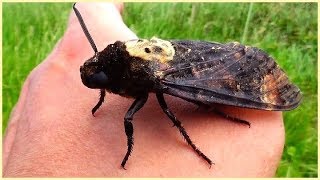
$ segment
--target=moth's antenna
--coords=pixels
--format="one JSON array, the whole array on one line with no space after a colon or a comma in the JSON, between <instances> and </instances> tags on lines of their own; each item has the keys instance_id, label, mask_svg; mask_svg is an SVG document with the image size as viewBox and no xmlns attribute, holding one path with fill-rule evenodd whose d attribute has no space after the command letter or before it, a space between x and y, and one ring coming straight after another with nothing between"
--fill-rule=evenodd
<instances>
[{"instance_id":1,"label":"moth's antenna","mask_svg":"<svg viewBox=\"0 0 320 180\"><path fill-rule=\"evenodd\" d=\"M85 34L88 40L92 47L96 54L97 52L98 54L98 51L96 46L86 26L80 13L76 7L75 8L76 3L73 4L73 9L76 15L83 30L83 31Z\"/></svg>"}]
</instances>

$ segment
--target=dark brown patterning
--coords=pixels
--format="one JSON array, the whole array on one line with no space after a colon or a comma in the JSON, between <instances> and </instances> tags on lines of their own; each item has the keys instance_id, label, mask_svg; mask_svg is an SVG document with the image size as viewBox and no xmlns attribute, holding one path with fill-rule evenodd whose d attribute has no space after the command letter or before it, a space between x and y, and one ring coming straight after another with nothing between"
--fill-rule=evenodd
<instances>
[{"instance_id":1,"label":"dark brown patterning","mask_svg":"<svg viewBox=\"0 0 320 180\"><path fill-rule=\"evenodd\" d=\"M218 103L236 106L259 109L270 110L289 110L295 108L299 103L301 99L300 90L288 80L287 76L270 56L258 48L246 46L236 43L223 44L199 41L171 41L175 50L175 54L172 61L168 61L169 67L158 72L162 84L165 85L164 92L187 100L200 102L206 104Z\"/></svg>"}]
</instances>

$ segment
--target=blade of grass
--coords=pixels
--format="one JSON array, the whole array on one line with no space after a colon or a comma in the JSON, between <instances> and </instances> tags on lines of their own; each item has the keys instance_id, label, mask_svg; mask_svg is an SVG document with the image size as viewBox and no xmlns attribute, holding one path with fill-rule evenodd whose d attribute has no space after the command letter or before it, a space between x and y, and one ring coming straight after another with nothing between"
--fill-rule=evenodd
<instances>
[{"instance_id":1,"label":"blade of grass","mask_svg":"<svg viewBox=\"0 0 320 180\"><path fill-rule=\"evenodd\" d=\"M248 9L247 17L244 29L243 34L241 41L242 44L246 41L247 33L249 25L249 24L252 14L253 3L251 2L249 6L249 11Z\"/></svg>"}]
</instances>

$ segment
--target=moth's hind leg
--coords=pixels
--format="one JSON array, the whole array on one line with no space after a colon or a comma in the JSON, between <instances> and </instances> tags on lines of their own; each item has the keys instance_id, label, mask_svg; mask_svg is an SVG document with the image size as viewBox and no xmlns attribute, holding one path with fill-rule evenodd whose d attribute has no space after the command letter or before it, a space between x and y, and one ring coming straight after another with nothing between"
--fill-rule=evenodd
<instances>
[{"instance_id":1,"label":"moth's hind leg","mask_svg":"<svg viewBox=\"0 0 320 180\"><path fill-rule=\"evenodd\" d=\"M163 111L170 119L179 130L181 134L187 142L197 154L201 157L211 166L213 163L209 158L198 149L192 141L184 128L181 123L174 115L169 109L165 101L162 93L157 93L156 95L159 103Z\"/></svg>"},{"instance_id":2,"label":"moth's hind leg","mask_svg":"<svg viewBox=\"0 0 320 180\"><path fill-rule=\"evenodd\" d=\"M251 126L250 122L247 121L233 116L228 115L228 114L221 111L214 107L214 106L202 103L202 102L190 100L189 99L185 99L185 100L194 104L198 106L197 109L204 108L210 111L214 111L217 114L221 116L222 116L222 117L234 122L243 124L249 126L250 129Z\"/></svg>"},{"instance_id":3,"label":"moth's hind leg","mask_svg":"<svg viewBox=\"0 0 320 180\"><path fill-rule=\"evenodd\" d=\"M210 109L209 107L210 111L213 111L219 115L231 121L233 121L237 123L240 123L246 125L250 128L251 126L250 122L247 121L236 117L231 116L226 113L221 111L214 107L210 107Z\"/></svg>"},{"instance_id":4,"label":"moth's hind leg","mask_svg":"<svg viewBox=\"0 0 320 180\"><path fill-rule=\"evenodd\" d=\"M104 101L105 96L106 92L105 94L105 89L100 89L100 97L98 102L94 107L92 110L92 114L94 117L94 114L97 110L102 104Z\"/></svg>"}]
</instances>

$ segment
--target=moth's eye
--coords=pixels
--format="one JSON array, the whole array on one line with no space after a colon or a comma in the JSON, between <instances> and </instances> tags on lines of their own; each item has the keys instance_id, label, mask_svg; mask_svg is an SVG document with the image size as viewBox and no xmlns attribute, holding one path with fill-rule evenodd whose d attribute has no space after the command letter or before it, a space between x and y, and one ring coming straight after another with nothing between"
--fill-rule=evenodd
<instances>
[{"instance_id":1,"label":"moth's eye","mask_svg":"<svg viewBox=\"0 0 320 180\"><path fill-rule=\"evenodd\" d=\"M106 74L102 71L97 72L90 75L86 74L86 72L85 71L81 71L81 78L84 85L90 88L99 89L106 88L108 84L108 80L109 80Z\"/></svg>"},{"instance_id":2,"label":"moth's eye","mask_svg":"<svg viewBox=\"0 0 320 180\"><path fill-rule=\"evenodd\" d=\"M100 73L95 73L91 75L88 79L90 84L95 85L101 87L99 86L103 86L108 82L108 78L106 74L102 71L98 72Z\"/></svg>"}]
</instances>

